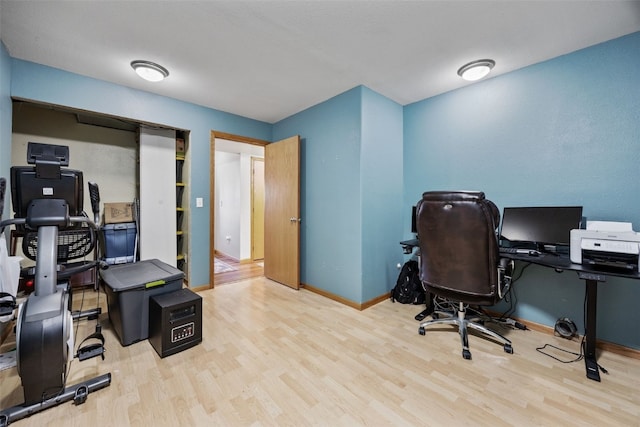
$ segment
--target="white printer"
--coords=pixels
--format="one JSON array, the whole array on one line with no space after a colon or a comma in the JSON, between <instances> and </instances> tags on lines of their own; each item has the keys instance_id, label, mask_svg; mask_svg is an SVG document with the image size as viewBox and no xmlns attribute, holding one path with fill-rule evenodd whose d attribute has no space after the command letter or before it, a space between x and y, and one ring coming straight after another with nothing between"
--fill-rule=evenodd
<instances>
[{"instance_id":1,"label":"white printer","mask_svg":"<svg viewBox=\"0 0 640 427\"><path fill-rule=\"evenodd\" d=\"M608 268L616 268L628 271L638 271L638 266L640 259L640 233L632 231L632 224L624 222L588 221L586 229L577 229L571 230L570 239L570 256L571 262L590 266Z\"/></svg>"}]
</instances>

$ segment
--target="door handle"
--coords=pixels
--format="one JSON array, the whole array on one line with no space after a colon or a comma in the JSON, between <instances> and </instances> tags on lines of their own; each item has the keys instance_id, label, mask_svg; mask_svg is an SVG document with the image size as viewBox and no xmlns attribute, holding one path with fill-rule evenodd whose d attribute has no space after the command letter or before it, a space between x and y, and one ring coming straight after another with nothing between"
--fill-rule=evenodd
<instances>
[{"instance_id":1,"label":"door handle","mask_svg":"<svg viewBox=\"0 0 640 427\"><path fill-rule=\"evenodd\" d=\"M301 222L301 218L291 217L290 220L291 223Z\"/></svg>"}]
</instances>

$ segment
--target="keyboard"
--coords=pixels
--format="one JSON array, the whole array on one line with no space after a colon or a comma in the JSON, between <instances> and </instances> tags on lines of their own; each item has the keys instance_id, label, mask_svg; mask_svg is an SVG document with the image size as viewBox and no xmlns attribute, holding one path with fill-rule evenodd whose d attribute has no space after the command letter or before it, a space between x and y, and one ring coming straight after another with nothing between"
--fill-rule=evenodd
<instances>
[{"instance_id":1,"label":"keyboard","mask_svg":"<svg viewBox=\"0 0 640 427\"><path fill-rule=\"evenodd\" d=\"M531 249L518 248L512 247L500 247L499 249L499 253L504 254L514 254L523 255L538 256L542 254L539 251Z\"/></svg>"}]
</instances>

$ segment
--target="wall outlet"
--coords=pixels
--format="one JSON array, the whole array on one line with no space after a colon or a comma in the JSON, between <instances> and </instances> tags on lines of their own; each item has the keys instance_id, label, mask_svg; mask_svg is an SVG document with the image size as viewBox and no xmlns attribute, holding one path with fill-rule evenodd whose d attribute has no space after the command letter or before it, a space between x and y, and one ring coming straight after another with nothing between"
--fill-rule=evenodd
<instances>
[{"instance_id":1,"label":"wall outlet","mask_svg":"<svg viewBox=\"0 0 640 427\"><path fill-rule=\"evenodd\" d=\"M197 197L196 200L196 207L198 208L202 208L203 206L203 198L201 197Z\"/></svg>"}]
</instances>

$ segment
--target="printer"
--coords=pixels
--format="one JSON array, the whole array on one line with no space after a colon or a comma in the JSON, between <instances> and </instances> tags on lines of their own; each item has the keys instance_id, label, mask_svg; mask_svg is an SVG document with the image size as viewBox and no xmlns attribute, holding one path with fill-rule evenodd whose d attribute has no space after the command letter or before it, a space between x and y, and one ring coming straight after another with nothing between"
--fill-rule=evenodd
<instances>
[{"instance_id":1,"label":"printer","mask_svg":"<svg viewBox=\"0 0 640 427\"><path fill-rule=\"evenodd\" d=\"M591 266L595 268L610 268L621 269L625 271L638 271L640 256L640 234L632 230L631 222L587 221L587 229L575 229L570 231L570 256L571 262Z\"/></svg>"}]
</instances>

